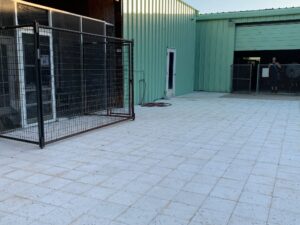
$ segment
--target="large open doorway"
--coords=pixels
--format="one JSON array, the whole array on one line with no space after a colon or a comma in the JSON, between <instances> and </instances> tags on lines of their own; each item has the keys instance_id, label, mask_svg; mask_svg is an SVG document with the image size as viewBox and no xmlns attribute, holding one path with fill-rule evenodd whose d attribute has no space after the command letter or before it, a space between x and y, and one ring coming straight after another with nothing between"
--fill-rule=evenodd
<instances>
[{"instance_id":1,"label":"large open doorway","mask_svg":"<svg viewBox=\"0 0 300 225\"><path fill-rule=\"evenodd\" d=\"M278 50L258 51L236 51L234 55L234 63L237 64L245 64L252 61L254 58L255 60L259 59L260 64L268 64L272 62L272 57L276 57L278 61L282 64L300 63L300 49L298 50Z\"/></svg>"},{"instance_id":2,"label":"large open doorway","mask_svg":"<svg viewBox=\"0 0 300 225\"><path fill-rule=\"evenodd\" d=\"M276 58L281 65L278 76L278 87L281 93L300 93L300 50L267 50L265 51L236 51L234 55L234 63L233 78L237 77L241 79L239 79L239 86L236 85L235 80L233 80L233 91L238 90L244 90L250 86L249 91L252 92L269 92L271 89L271 85L272 79L269 74L269 65L272 61L272 58ZM245 77L247 78L245 81Z\"/></svg>"}]
</instances>

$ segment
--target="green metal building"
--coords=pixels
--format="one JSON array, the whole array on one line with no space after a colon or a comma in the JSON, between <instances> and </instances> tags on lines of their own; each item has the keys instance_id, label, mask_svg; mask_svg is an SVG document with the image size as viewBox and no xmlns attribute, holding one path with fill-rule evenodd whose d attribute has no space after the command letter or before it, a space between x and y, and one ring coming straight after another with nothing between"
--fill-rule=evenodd
<instances>
[{"instance_id":1,"label":"green metal building","mask_svg":"<svg viewBox=\"0 0 300 225\"><path fill-rule=\"evenodd\" d=\"M199 15L197 19L196 44L195 83L195 90L226 92L230 92L232 83L231 76L231 65L239 62L243 59L251 57L259 59L261 63L265 64L270 63L272 56L276 56L283 63L300 63L300 8L286 8L282 9L276 9L226 13L222 13Z\"/></svg>"},{"instance_id":2,"label":"green metal building","mask_svg":"<svg viewBox=\"0 0 300 225\"><path fill-rule=\"evenodd\" d=\"M123 0L123 37L127 39L134 39L135 43L134 61L135 77L136 102L143 100L146 102L155 100L165 96L180 95L194 91L195 59L196 17L198 13L195 9L182 1L178 0Z\"/></svg>"},{"instance_id":3,"label":"green metal building","mask_svg":"<svg viewBox=\"0 0 300 225\"><path fill-rule=\"evenodd\" d=\"M284 63L300 62L300 8L291 8L235 12L230 13L198 14L197 10L180 0L170 0L166 1L154 0L123 0L123 36L128 39L134 39L135 43L135 78L136 102L145 101L152 101L167 96L180 95L194 91L230 92L232 88L232 73L231 66L245 58L259 58L259 63L270 63L272 56L276 56ZM173 80L169 78L172 71L174 75ZM174 69L170 68L174 63Z\"/></svg>"}]
</instances>

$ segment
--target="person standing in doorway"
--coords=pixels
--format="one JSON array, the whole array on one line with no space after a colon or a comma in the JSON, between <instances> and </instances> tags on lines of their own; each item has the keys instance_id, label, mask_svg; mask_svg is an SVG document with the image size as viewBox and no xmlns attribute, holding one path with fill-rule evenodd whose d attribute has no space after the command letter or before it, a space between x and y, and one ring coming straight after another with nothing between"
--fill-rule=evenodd
<instances>
[{"instance_id":1,"label":"person standing in doorway","mask_svg":"<svg viewBox=\"0 0 300 225\"><path fill-rule=\"evenodd\" d=\"M278 84L280 76L280 72L281 66L279 62L278 63L276 57L273 57L272 62L269 66L269 75L271 83L271 92L273 93L277 93L278 91Z\"/></svg>"}]
</instances>

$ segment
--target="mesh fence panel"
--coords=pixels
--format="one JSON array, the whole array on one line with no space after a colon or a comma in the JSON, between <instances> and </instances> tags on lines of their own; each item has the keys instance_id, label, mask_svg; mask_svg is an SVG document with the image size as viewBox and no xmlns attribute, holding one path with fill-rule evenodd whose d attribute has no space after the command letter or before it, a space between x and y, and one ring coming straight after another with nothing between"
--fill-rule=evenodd
<instances>
[{"instance_id":1,"label":"mesh fence panel","mask_svg":"<svg viewBox=\"0 0 300 225\"><path fill-rule=\"evenodd\" d=\"M300 92L300 64L283 64L276 67L272 67L271 64L259 64L255 70L252 64L233 64L232 67L232 92L251 92L252 90L251 86L255 86L253 91L260 92L264 93L269 92L276 90L277 93L288 94L296 94ZM255 82L252 76L256 76Z\"/></svg>"},{"instance_id":2,"label":"mesh fence panel","mask_svg":"<svg viewBox=\"0 0 300 225\"><path fill-rule=\"evenodd\" d=\"M299 93L300 91L300 65L298 64L284 64L277 68L277 72L273 73L270 72L270 65L266 64L260 64L259 67L259 86L258 88L260 92L267 92L271 91L273 85L278 87L278 92L285 93Z\"/></svg>"},{"instance_id":3,"label":"mesh fence panel","mask_svg":"<svg viewBox=\"0 0 300 225\"><path fill-rule=\"evenodd\" d=\"M251 83L252 65L250 64L235 64L233 65L232 66L232 91L235 92L250 92L251 90Z\"/></svg>"},{"instance_id":4,"label":"mesh fence panel","mask_svg":"<svg viewBox=\"0 0 300 225\"><path fill-rule=\"evenodd\" d=\"M23 28L7 29L0 30L0 109L0 134L9 137L19 139L30 142L38 142L38 137L35 127L27 125L27 118L31 119L32 113L36 115L37 109L36 104L35 107L31 99L36 97L35 84L35 57L34 46L26 42L27 34L33 33L33 27L21 27ZM28 107L26 110L26 100L28 103ZM23 129L21 128L27 127L27 129Z\"/></svg>"},{"instance_id":5,"label":"mesh fence panel","mask_svg":"<svg viewBox=\"0 0 300 225\"><path fill-rule=\"evenodd\" d=\"M42 148L44 144L93 129L129 119L134 119L133 96L133 76L132 53L133 43L129 41L98 35L42 26L23 26L25 27L5 28L0 29L0 136L35 143L39 143Z\"/></svg>"}]
</instances>

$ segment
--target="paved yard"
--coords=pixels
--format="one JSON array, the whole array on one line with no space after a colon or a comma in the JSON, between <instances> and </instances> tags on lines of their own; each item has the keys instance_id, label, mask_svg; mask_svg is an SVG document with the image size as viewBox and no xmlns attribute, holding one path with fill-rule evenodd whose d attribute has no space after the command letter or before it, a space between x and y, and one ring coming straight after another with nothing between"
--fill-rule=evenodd
<instances>
[{"instance_id":1,"label":"paved yard","mask_svg":"<svg viewBox=\"0 0 300 225\"><path fill-rule=\"evenodd\" d=\"M138 108L136 122L127 122L72 138L50 145L43 152L35 146L0 139L0 224L74 225L227 225L300 225L300 103L296 101L231 98L220 98L221 94L196 93L171 100L172 106L167 108Z\"/></svg>"}]
</instances>

